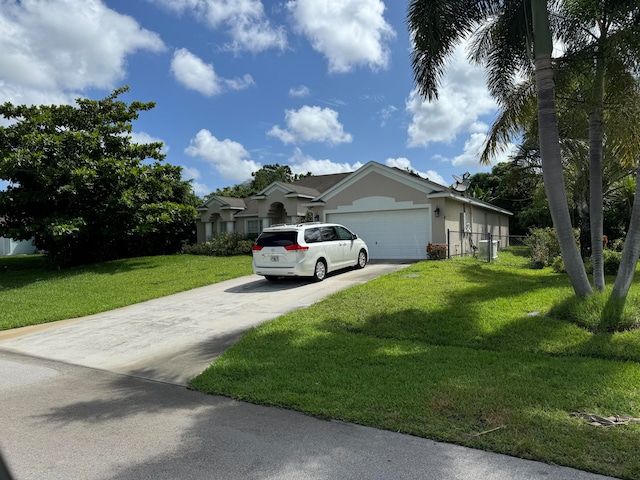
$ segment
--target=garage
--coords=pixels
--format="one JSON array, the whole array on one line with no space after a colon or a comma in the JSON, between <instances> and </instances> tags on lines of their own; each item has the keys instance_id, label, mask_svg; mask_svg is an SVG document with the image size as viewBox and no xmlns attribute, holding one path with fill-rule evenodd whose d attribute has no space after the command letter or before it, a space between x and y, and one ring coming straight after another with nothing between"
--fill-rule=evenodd
<instances>
[{"instance_id":1,"label":"garage","mask_svg":"<svg viewBox=\"0 0 640 480\"><path fill-rule=\"evenodd\" d=\"M406 210L363 212L335 213L327 214L327 221L344 225L366 241L371 259L426 259L426 246L431 240L431 230L429 210L424 208Z\"/></svg>"}]
</instances>

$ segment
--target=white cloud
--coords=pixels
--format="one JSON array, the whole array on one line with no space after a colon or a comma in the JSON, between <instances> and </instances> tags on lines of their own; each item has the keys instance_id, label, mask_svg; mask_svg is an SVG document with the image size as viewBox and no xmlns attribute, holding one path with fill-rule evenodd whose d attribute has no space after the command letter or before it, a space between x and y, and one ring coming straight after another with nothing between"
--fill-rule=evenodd
<instances>
[{"instance_id":1,"label":"white cloud","mask_svg":"<svg viewBox=\"0 0 640 480\"><path fill-rule=\"evenodd\" d=\"M230 90L242 90L254 85L255 82L252 76L246 73L242 78L230 79L224 79L224 83L226 87Z\"/></svg>"},{"instance_id":2,"label":"white cloud","mask_svg":"<svg viewBox=\"0 0 640 480\"><path fill-rule=\"evenodd\" d=\"M479 159L485 143L487 136L486 134L478 133L473 133L464 145L464 150L462 154L452 159L451 163L454 166L466 166L477 167L479 164ZM493 166L497 163L509 161L509 156L516 154L517 148L514 144L510 144L505 147L490 161Z\"/></svg>"},{"instance_id":3,"label":"white cloud","mask_svg":"<svg viewBox=\"0 0 640 480\"><path fill-rule=\"evenodd\" d=\"M325 0L321 2L314 0L291 0L286 4L293 17L295 29L307 37L313 48L327 58L330 72L348 72L359 66L368 66L373 69L387 68L390 54L387 42L395 37L395 32L384 18L385 4L380 0Z\"/></svg>"},{"instance_id":4,"label":"white cloud","mask_svg":"<svg viewBox=\"0 0 640 480\"><path fill-rule=\"evenodd\" d=\"M430 180L441 185L446 185L443 177L433 170L427 170L426 172L422 172L413 167L411 163L407 158L403 157L397 158L388 158L385 163L388 167L395 167L404 170L408 170L416 173L422 177Z\"/></svg>"},{"instance_id":5,"label":"white cloud","mask_svg":"<svg viewBox=\"0 0 640 480\"><path fill-rule=\"evenodd\" d=\"M390 106L385 107L381 110L378 113L381 119L381 127L387 126L386 125L387 121L393 116L398 109L394 106L392 105L388 105Z\"/></svg>"},{"instance_id":6,"label":"white cloud","mask_svg":"<svg viewBox=\"0 0 640 480\"><path fill-rule=\"evenodd\" d=\"M251 178L251 173L260 169L261 165L251 160L249 152L239 143L229 139L219 140L206 129L201 129L193 139L191 139L189 147L185 148L185 153L190 156L199 158L207 162L226 180L231 180L241 182Z\"/></svg>"},{"instance_id":7,"label":"white cloud","mask_svg":"<svg viewBox=\"0 0 640 480\"><path fill-rule=\"evenodd\" d=\"M141 50L156 52L164 50L164 45L158 34L142 28L133 18L113 11L98 0L3 0L0 13L0 77L4 80L0 85L0 101L29 104L56 103L72 103L73 98L78 96L75 91L90 88L111 89L125 77L126 57Z\"/></svg>"},{"instance_id":8,"label":"white cloud","mask_svg":"<svg viewBox=\"0 0 640 480\"><path fill-rule=\"evenodd\" d=\"M171 71L178 82L188 88L199 92L206 96L211 96L221 93L221 88L220 83L214 70L213 65L207 64L198 57L184 48L175 50L171 63Z\"/></svg>"},{"instance_id":9,"label":"white cloud","mask_svg":"<svg viewBox=\"0 0 640 480\"><path fill-rule=\"evenodd\" d=\"M310 95L310 89L304 85L300 85L300 86L294 88L290 88L289 92L289 96L294 97L303 98L301 97L306 97Z\"/></svg>"},{"instance_id":10,"label":"white cloud","mask_svg":"<svg viewBox=\"0 0 640 480\"><path fill-rule=\"evenodd\" d=\"M201 177L200 171L196 168L192 167L182 166L183 172L182 170L182 175L184 179L189 180L197 180Z\"/></svg>"},{"instance_id":11,"label":"white cloud","mask_svg":"<svg viewBox=\"0 0 640 480\"><path fill-rule=\"evenodd\" d=\"M298 174L306 174L308 171L315 175L325 175L330 174L352 172L363 166L360 162L357 162L352 165L345 163L336 163L327 159L314 159L313 157L306 155L298 148L296 148L293 154L289 159L289 165L293 173Z\"/></svg>"},{"instance_id":12,"label":"white cloud","mask_svg":"<svg viewBox=\"0 0 640 480\"><path fill-rule=\"evenodd\" d=\"M351 134L344 132L343 126L338 120L338 112L328 108L323 108L316 106L304 106L297 110L286 110L285 113L287 128L283 129L278 126L274 126L269 130L268 135L278 138L285 144L307 142L324 142L334 145L342 143L349 143L353 140Z\"/></svg>"},{"instance_id":13,"label":"white cloud","mask_svg":"<svg viewBox=\"0 0 640 480\"><path fill-rule=\"evenodd\" d=\"M171 64L171 70L176 80L187 88L197 91L206 96L212 96L222 93L224 89L235 90L239 90L244 89L254 84L253 78L247 74L243 77L239 79L226 79L219 77L216 73L212 64L208 64L185 48L175 50Z\"/></svg>"},{"instance_id":14,"label":"white cloud","mask_svg":"<svg viewBox=\"0 0 640 480\"><path fill-rule=\"evenodd\" d=\"M252 52L261 52L271 48L283 50L287 47L286 33L282 27L273 27L266 16L264 10L264 6L260 0L149 0L179 14L187 12L213 29L225 28L232 40L224 47L235 52L244 50Z\"/></svg>"},{"instance_id":15,"label":"white cloud","mask_svg":"<svg viewBox=\"0 0 640 480\"><path fill-rule=\"evenodd\" d=\"M212 189L205 184L197 181L201 176L200 172L197 168L182 166L182 179L186 181L191 181L191 185L195 194L199 196L203 196L208 194L212 192Z\"/></svg>"},{"instance_id":16,"label":"white cloud","mask_svg":"<svg viewBox=\"0 0 640 480\"><path fill-rule=\"evenodd\" d=\"M497 105L490 95L486 87L485 77L483 69L470 63L466 58L464 47L460 46L456 51L448 68L439 91L439 100L430 103L422 98L414 88L406 102L406 111L410 113L412 117L408 130L408 147L426 146L434 142L451 142L461 133L468 133L487 132L488 126L478 119L482 116L494 113L497 109Z\"/></svg>"},{"instance_id":17,"label":"white cloud","mask_svg":"<svg viewBox=\"0 0 640 480\"><path fill-rule=\"evenodd\" d=\"M140 132L132 132L129 134L132 139L132 143L139 144L145 144L158 142L162 142L163 146L160 153L167 154L170 148L163 140L157 137L154 137L147 133L142 131Z\"/></svg>"}]
</instances>

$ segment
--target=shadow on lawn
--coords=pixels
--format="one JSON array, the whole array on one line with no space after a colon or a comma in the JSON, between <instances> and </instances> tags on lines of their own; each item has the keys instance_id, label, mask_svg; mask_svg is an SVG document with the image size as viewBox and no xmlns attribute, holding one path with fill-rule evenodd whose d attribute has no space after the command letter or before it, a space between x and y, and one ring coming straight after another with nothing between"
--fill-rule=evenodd
<instances>
[{"instance_id":1,"label":"shadow on lawn","mask_svg":"<svg viewBox=\"0 0 640 480\"><path fill-rule=\"evenodd\" d=\"M87 273L105 275L113 275L143 269L152 269L157 267L148 261L148 257L117 260L88 265L76 266L64 269L54 269L47 266L45 258L41 255L30 255L15 257L0 257L0 288L5 290L20 288L37 282L70 278Z\"/></svg>"},{"instance_id":2,"label":"shadow on lawn","mask_svg":"<svg viewBox=\"0 0 640 480\"><path fill-rule=\"evenodd\" d=\"M599 430L568 414L573 411L586 411L603 414L637 414L632 407L640 402L640 393L636 389L621 397L619 385L633 384L639 372L638 366L626 367L620 363L580 357L560 358L549 355L514 351L494 351L456 346L445 346L340 332L328 328L318 335L305 335L293 328L265 332L240 342L234 354L195 380L194 386L242 400L291 408L322 417L333 418L438 440L584 469L597 468L603 473L616 474L640 471L640 460L635 454L640 427ZM609 464L612 457L621 460L615 464Z\"/></svg>"},{"instance_id":3,"label":"shadow on lawn","mask_svg":"<svg viewBox=\"0 0 640 480\"><path fill-rule=\"evenodd\" d=\"M565 275L543 276L496 270L485 265L469 264L456 273L466 278L464 288L452 288L444 297L428 301L423 309L419 307L420 303L408 298L406 304L418 306L407 308L387 309L364 316L341 316L326 320L322 329L329 331L334 328L378 338L416 341L433 345L465 347L479 349L550 354L558 356L585 356L597 358L640 362L640 332L608 333L592 333L572 323L545 316L552 300L573 295ZM414 292L424 285L424 297L435 295L429 284L433 275L409 275L396 273L396 291ZM535 294L539 290L564 288L567 292L552 296ZM366 297L361 306L356 305L355 311L368 312ZM521 302L521 312L513 312L511 302ZM371 296L383 298L386 284ZM360 298L354 295L348 301L357 302Z\"/></svg>"}]
</instances>

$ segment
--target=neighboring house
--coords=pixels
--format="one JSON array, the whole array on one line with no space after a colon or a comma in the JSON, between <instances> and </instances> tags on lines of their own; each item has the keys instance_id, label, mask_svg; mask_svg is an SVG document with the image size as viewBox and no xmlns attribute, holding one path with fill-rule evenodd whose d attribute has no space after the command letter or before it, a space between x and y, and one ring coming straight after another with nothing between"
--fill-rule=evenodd
<instances>
[{"instance_id":1,"label":"neighboring house","mask_svg":"<svg viewBox=\"0 0 640 480\"><path fill-rule=\"evenodd\" d=\"M291 183L274 182L256 195L246 199L213 196L198 209L198 241L202 242L221 232L234 232L254 236L270 225L281 223L299 223L305 220L341 223L367 241L371 259L402 259L410 260L426 258L426 247L428 243L447 244L449 231L459 234L492 234L497 238L508 238L510 212L482 201L459 194L446 187L407 171L370 161L356 172L306 177ZM472 248L473 242L461 243L460 249Z\"/></svg>"},{"instance_id":2,"label":"neighboring house","mask_svg":"<svg viewBox=\"0 0 640 480\"><path fill-rule=\"evenodd\" d=\"M32 254L37 253L37 249L33 245L31 241L20 241L0 236L0 256L18 255L25 254ZM4 221L4 217L0 217L0 222Z\"/></svg>"}]
</instances>

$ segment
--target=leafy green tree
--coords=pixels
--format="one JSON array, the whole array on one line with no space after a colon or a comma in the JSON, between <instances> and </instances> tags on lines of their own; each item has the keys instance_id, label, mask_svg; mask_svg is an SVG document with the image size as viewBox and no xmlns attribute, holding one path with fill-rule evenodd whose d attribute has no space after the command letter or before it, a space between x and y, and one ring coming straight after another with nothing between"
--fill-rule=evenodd
<instances>
[{"instance_id":1,"label":"leafy green tree","mask_svg":"<svg viewBox=\"0 0 640 480\"><path fill-rule=\"evenodd\" d=\"M546 217L548 217L548 206L545 198L544 205L546 212L544 219L539 215L534 216L537 220L531 221L532 216L525 213L532 207L534 198L542 182L541 173L519 157L515 155L512 161L500 163L493 166L490 173L478 173L471 176L468 192L475 197L510 211L514 213L514 219L510 227L510 232L515 235L527 233L531 225L542 226L552 226L546 223Z\"/></svg>"},{"instance_id":2,"label":"leafy green tree","mask_svg":"<svg viewBox=\"0 0 640 480\"><path fill-rule=\"evenodd\" d=\"M294 174L288 165L281 165L277 164L267 164L257 171L252 173L252 181L234 185L234 186L216 190L212 195L240 198L245 198L256 194L274 182L291 183L299 179L306 177L311 176L311 172L304 174Z\"/></svg>"},{"instance_id":3,"label":"leafy green tree","mask_svg":"<svg viewBox=\"0 0 640 480\"><path fill-rule=\"evenodd\" d=\"M181 180L181 168L162 163L161 143L135 144L131 142L132 121L138 118L139 112L153 109L154 103L133 102L128 105L116 98L129 88L119 88L102 100L77 99L76 105L16 106L6 103L0 107L0 115L11 122L9 126L0 128L0 178L10 183L0 194L0 235L21 239L32 239L35 246L46 253L53 264L63 266L133 256L172 253L178 250L182 241L191 238L195 224L195 208L190 204L192 193L190 183Z\"/></svg>"}]
</instances>

